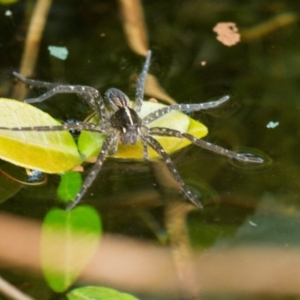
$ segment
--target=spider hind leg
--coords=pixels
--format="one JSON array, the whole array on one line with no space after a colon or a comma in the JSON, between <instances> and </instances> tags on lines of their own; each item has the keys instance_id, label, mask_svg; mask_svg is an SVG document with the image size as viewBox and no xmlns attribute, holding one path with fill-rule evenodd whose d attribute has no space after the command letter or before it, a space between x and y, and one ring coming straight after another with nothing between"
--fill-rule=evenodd
<instances>
[{"instance_id":1,"label":"spider hind leg","mask_svg":"<svg viewBox=\"0 0 300 300\"><path fill-rule=\"evenodd\" d=\"M159 142L151 136L147 135L146 138L148 143L163 159L168 169L172 175L179 185L182 191L189 201L190 201L197 207L202 209L203 205L197 200L193 194L185 184L175 167L170 157L165 151Z\"/></svg>"},{"instance_id":2,"label":"spider hind leg","mask_svg":"<svg viewBox=\"0 0 300 300\"><path fill-rule=\"evenodd\" d=\"M190 112L194 112L203 110L207 110L221 106L224 103L230 99L231 98L227 95L215 101L201 103L195 104L176 104L168 106L166 106L155 111L149 114L145 117L143 119L143 125L146 125L156 120L173 111Z\"/></svg>"},{"instance_id":3,"label":"spider hind leg","mask_svg":"<svg viewBox=\"0 0 300 300\"><path fill-rule=\"evenodd\" d=\"M70 202L66 208L67 212L73 209L81 200L83 196L84 196L88 189L94 181L101 169L111 146L115 138L113 135L109 135L105 140L98 156L96 162L85 179L80 191L77 194L75 198L72 202Z\"/></svg>"},{"instance_id":4,"label":"spider hind leg","mask_svg":"<svg viewBox=\"0 0 300 300\"><path fill-rule=\"evenodd\" d=\"M260 164L264 162L264 160L263 159L259 157L249 156L232 151L221 147L210 143L202 139L198 139L193 136L193 135L186 133L181 133L180 131L168 128L156 127L154 127L149 130L150 134L162 136L171 136L180 138L184 138L188 140L194 144L198 146L221 155L246 163L251 163Z\"/></svg>"},{"instance_id":5,"label":"spider hind leg","mask_svg":"<svg viewBox=\"0 0 300 300\"><path fill-rule=\"evenodd\" d=\"M30 85L35 87L46 88L51 89L57 86L59 84L55 83L47 82L31 79L27 78L23 76L19 73L14 71L12 74L15 77L20 81L25 84Z\"/></svg>"}]
</instances>

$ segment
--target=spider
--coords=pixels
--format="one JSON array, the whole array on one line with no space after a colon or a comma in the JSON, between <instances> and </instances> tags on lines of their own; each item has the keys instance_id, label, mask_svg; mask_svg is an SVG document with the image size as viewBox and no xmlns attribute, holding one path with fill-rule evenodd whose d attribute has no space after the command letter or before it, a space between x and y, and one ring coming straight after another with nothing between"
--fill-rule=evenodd
<instances>
[{"instance_id":1,"label":"spider","mask_svg":"<svg viewBox=\"0 0 300 300\"><path fill-rule=\"evenodd\" d=\"M151 52L150 49L147 53L146 59L137 82L134 105L132 105L127 95L120 90L115 88L111 88L106 91L104 97L107 103L108 110L99 91L92 87L79 85L65 85L28 79L13 71L14 76L24 83L30 85L40 88L48 88L47 92L36 98L24 100L28 103L34 103L41 102L59 93L75 93L83 98L96 114L99 119L98 123L77 122L54 126L16 127L7 128L1 127L0 129L18 131L45 131L82 130L100 133L106 136L99 154L95 163L88 174L80 190L72 202L70 202L66 209L70 210L78 204L99 173L106 158L109 154L113 154L117 152L119 143L127 145L135 145L140 139L143 146L143 156L145 160L149 160L148 147L152 148L158 153L165 163L170 172L179 185L186 198L199 208L203 208L203 206L196 198L186 185L176 169L170 157L154 136L159 136L176 137L180 139L186 139L193 144L217 153L242 162L259 164L263 162L261 158L245 155L228 150L200 139L196 138L191 134L168 128L156 127L149 128L147 125L172 111L193 112L217 107L229 100L229 96L225 96L215 101L196 104L177 104L166 106L148 114L145 118L138 117L143 103L145 82L150 64Z\"/></svg>"}]
</instances>

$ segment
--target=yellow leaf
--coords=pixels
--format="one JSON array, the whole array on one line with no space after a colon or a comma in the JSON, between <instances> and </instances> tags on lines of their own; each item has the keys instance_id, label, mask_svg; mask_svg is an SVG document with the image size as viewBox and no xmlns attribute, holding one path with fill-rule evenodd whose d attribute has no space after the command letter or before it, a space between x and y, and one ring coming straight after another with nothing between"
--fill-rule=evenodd
<instances>
[{"instance_id":1,"label":"yellow leaf","mask_svg":"<svg viewBox=\"0 0 300 300\"><path fill-rule=\"evenodd\" d=\"M51 132L39 131L18 131L0 130L0 158L4 160L23 167L39 170L48 173L60 173L69 170L82 163L76 144L71 134L67 131L55 131ZM42 126L48 126L59 125L59 123L49 115L31 105L18 101L10 99L0 98L0 127L19 127Z\"/></svg>"}]
</instances>

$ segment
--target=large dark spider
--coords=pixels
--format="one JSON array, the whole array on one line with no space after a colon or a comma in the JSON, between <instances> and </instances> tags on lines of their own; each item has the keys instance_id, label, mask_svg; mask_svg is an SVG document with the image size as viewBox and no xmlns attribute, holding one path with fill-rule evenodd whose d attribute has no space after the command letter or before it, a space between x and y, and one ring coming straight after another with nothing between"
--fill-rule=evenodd
<instances>
[{"instance_id":1,"label":"large dark spider","mask_svg":"<svg viewBox=\"0 0 300 300\"><path fill-rule=\"evenodd\" d=\"M106 136L99 154L95 163L85 180L81 189L78 193L73 201L67 206L67 210L70 210L78 204L98 174L108 154L113 154L117 152L118 148L118 143L133 145L140 139L143 145L143 155L145 160L148 160L148 146L154 149L162 158L174 178L178 183L185 196L194 204L199 208L203 207L182 180L170 158L161 145L153 136L170 136L188 140L193 144L236 160L246 163L263 163L262 159L257 157L253 157L237 153L212 144L200 139L195 138L193 135L168 128L156 127L150 128L146 125L174 110L178 111L189 112L198 111L218 107L229 99L229 96L225 96L216 101L197 104L177 104L164 107L150 113L145 118L140 118L139 115L143 102L144 92L144 86L150 63L151 51L149 50L141 73L138 79L133 107L127 95L115 88L111 88L106 91L105 96L110 110L107 110L103 99L99 91L92 87L77 85L64 85L28 79L15 72L12 74L24 83L37 87L50 89L47 92L36 98L26 100L27 103L32 103L41 102L59 93L75 93L84 98L99 118L98 124L84 122L66 123L62 125L54 126L18 127L6 128L0 127L0 129L19 131L47 131L82 130L100 133Z\"/></svg>"}]
</instances>

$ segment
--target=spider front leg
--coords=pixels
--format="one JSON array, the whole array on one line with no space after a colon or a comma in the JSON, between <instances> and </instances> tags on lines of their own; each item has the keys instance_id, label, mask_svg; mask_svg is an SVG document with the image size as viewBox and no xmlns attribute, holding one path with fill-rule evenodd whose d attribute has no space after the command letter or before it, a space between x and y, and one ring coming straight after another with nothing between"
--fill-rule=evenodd
<instances>
[{"instance_id":1,"label":"spider front leg","mask_svg":"<svg viewBox=\"0 0 300 300\"><path fill-rule=\"evenodd\" d=\"M63 85L56 83L45 82L26 78L24 77L20 74L16 72L13 72L13 75L19 79L19 80L25 84L34 86L40 88L47 88L50 90L49 91L36 98L28 99L25 100L25 102L30 103L36 103L41 102L57 94L62 93L75 93L79 95L86 95L90 95L92 99L98 98L99 94L99 91L92 87L87 86L75 85ZM86 99L88 103L93 101L87 96L86 96L85 101Z\"/></svg>"},{"instance_id":2,"label":"spider front leg","mask_svg":"<svg viewBox=\"0 0 300 300\"><path fill-rule=\"evenodd\" d=\"M170 157L165 151L159 142L155 139L149 135L145 137L148 143L163 159L166 164L167 167L175 180L177 181L181 188L184 194L193 204L202 209L203 205L197 200L189 189L185 184L175 167Z\"/></svg>"},{"instance_id":3,"label":"spider front leg","mask_svg":"<svg viewBox=\"0 0 300 300\"><path fill-rule=\"evenodd\" d=\"M56 125L48 126L50 125L44 126L31 126L21 127L23 126L17 127L0 127L0 130L11 131L39 131L43 132L48 131L60 131L77 130L82 131L80 130L92 131L102 133L101 127L99 125L91 123L81 122L76 122L71 124L67 123L66 123L62 125Z\"/></svg>"},{"instance_id":4,"label":"spider front leg","mask_svg":"<svg viewBox=\"0 0 300 300\"><path fill-rule=\"evenodd\" d=\"M35 86L33 87L46 88L51 89L57 86L59 84L55 83L47 82L36 80L30 79L23 76L19 73L14 71L12 74L20 81L24 83L25 84Z\"/></svg>"},{"instance_id":5,"label":"spider front leg","mask_svg":"<svg viewBox=\"0 0 300 300\"><path fill-rule=\"evenodd\" d=\"M191 112L210 109L215 108L221 105L225 102L229 100L230 97L227 95L218 100L214 101L196 104L177 104L164 107L153 112L143 118L143 125L146 125L165 115L166 114L170 113L172 111L176 111Z\"/></svg>"},{"instance_id":6,"label":"spider front leg","mask_svg":"<svg viewBox=\"0 0 300 300\"><path fill-rule=\"evenodd\" d=\"M187 139L196 145L211 151L228 157L246 163L254 163L259 164L264 162L262 158L257 157L253 157L234 152L223 148L205 141L204 140L195 138L193 135L186 133L182 133L176 130L168 128L156 127L154 127L149 129L150 134L154 135L165 136L170 136Z\"/></svg>"},{"instance_id":7,"label":"spider front leg","mask_svg":"<svg viewBox=\"0 0 300 300\"><path fill-rule=\"evenodd\" d=\"M75 207L81 200L84 195L93 182L100 171L108 153L111 147L111 146L116 138L114 134L107 136L103 144L100 152L94 165L85 180L80 191L77 194L74 200L70 203L68 205L66 208L67 211L69 211Z\"/></svg>"},{"instance_id":8,"label":"spider front leg","mask_svg":"<svg viewBox=\"0 0 300 300\"><path fill-rule=\"evenodd\" d=\"M79 94L78 95L83 98L94 111L99 119L100 119L102 124L105 126L109 123L109 114L106 109L104 101L100 93L98 91L98 95L95 99L92 94L87 93Z\"/></svg>"},{"instance_id":9,"label":"spider front leg","mask_svg":"<svg viewBox=\"0 0 300 300\"><path fill-rule=\"evenodd\" d=\"M64 93L75 93L83 98L88 104L98 115L100 117L104 120L109 119L105 107L104 102L99 91L92 87L87 86L75 85L62 85L55 83L46 82L30 79L24 77L20 74L16 72L13 72L13 75L19 80L25 84L31 85L38 88L46 88L50 90L36 98L27 99L24 101L31 104L36 103L42 102L52 97L57 94Z\"/></svg>"},{"instance_id":10,"label":"spider front leg","mask_svg":"<svg viewBox=\"0 0 300 300\"><path fill-rule=\"evenodd\" d=\"M141 73L140 74L137 83L136 90L135 101L133 109L137 112L140 112L142 106L144 95L144 88L146 79L150 65L151 53L152 53L150 49L149 51L148 49L146 59Z\"/></svg>"}]
</instances>

